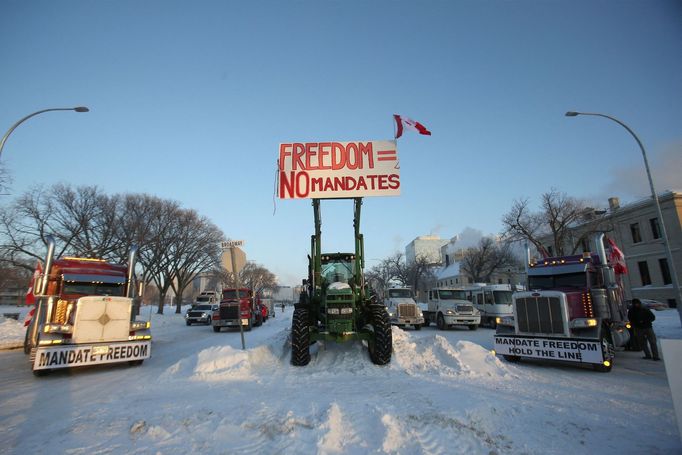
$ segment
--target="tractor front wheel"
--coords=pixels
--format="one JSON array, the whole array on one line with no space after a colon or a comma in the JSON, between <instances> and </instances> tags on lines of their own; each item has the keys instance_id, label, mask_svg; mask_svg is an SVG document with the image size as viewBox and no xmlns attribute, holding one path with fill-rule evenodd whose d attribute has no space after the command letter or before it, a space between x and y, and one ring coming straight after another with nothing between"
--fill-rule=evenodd
<instances>
[{"instance_id":1,"label":"tractor front wheel","mask_svg":"<svg viewBox=\"0 0 682 455\"><path fill-rule=\"evenodd\" d=\"M377 365L385 365L390 362L392 353L392 331L389 317L384 307L371 309L371 322L374 330L373 335L373 339L368 344L370 357L373 363Z\"/></svg>"},{"instance_id":2,"label":"tractor front wheel","mask_svg":"<svg viewBox=\"0 0 682 455\"><path fill-rule=\"evenodd\" d=\"M295 308L292 320L291 339L292 352L291 353L291 364L295 366L306 366L310 361L310 352L309 348L310 344L309 313L307 308Z\"/></svg>"}]
</instances>

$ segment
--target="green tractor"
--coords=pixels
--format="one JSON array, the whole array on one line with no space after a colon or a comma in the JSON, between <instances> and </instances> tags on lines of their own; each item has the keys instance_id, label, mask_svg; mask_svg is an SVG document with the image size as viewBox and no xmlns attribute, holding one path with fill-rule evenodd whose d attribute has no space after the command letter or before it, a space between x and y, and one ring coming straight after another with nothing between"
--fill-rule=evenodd
<instances>
[{"instance_id":1,"label":"green tractor","mask_svg":"<svg viewBox=\"0 0 682 455\"><path fill-rule=\"evenodd\" d=\"M368 345L370 358L374 364L384 365L389 363L392 355L392 335L389 317L385 306L377 301L370 293L363 276L364 260L364 248L363 237L359 229L362 198L354 198L355 253L335 253L329 254L321 252L321 232L320 199L313 199L315 226L315 234L311 236L311 254L309 258L309 268L308 279L304 281L304 289L294 310L291 335L292 339L291 363L295 366L306 366L310 360L310 345L319 340L341 342L356 340L365 340Z\"/></svg>"}]
</instances>

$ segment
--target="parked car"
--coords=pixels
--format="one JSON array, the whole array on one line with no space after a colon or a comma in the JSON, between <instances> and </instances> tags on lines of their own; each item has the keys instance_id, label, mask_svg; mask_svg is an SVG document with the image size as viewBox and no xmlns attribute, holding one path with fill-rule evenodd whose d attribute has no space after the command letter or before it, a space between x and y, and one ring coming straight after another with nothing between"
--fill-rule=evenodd
<instances>
[{"instance_id":1,"label":"parked car","mask_svg":"<svg viewBox=\"0 0 682 455\"><path fill-rule=\"evenodd\" d=\"M194 323L201 323L209 325L211 324L212 316L214 311L218 311L220 305L214 304L211 305L207 304L200 304L202 305L197 305L193 308L188 309L185 315L186 325L190 325Z\"/></svg>"}]
</instances>

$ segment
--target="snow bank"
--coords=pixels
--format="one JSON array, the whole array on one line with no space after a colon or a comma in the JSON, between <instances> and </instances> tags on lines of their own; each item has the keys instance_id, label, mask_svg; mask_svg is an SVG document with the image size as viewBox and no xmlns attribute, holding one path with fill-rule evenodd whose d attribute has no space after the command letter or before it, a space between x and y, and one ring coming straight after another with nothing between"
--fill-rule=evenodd
<instances>
[{"instance_id":1,"label":"snow bank","mask_svg":"<svg viewBox=\"0 0 682 455\"><path fill-rule=\"evenodd\" d=\"M412 375L433 375L450 377L459 376L478 378L510 379L517 376L511 372L515 367L506 364L490 352L478 344L469 341L459 340L454 346L442 335L435 335L415 339L408 333L394 326L393 331L393 346L394 352L392 368L399 368Z\"/></svg>"},{"instance_id":2,"label":"snow bank","mask_svg":"<svg viewBox=\"0 0 682 455\"><path fill-rule=\"evenodd\" d=\"M284 360L286 350L285 346L288 341L288 330L282 330L270 339L268 344L258 346L252 349L242 350L227 346L213 346L186 357L166 369L162 376L163 380L180 379L189 379L195 381L213 382L224 381L237 381L258 380L259 376L271 370L276 366L288 361L288 352Z\"/></svg>"},{"instance_id":3,"label":"snow bank","mask_svg":"<svg viewBox=\"0 0 682 455\"><path fill-rule=\"evenodd\" d=\"M0 349L8 349L22 347L25 334L25 329L23 325L23 321L18 321L0 316Z\"/></svg>"}]
</instances>

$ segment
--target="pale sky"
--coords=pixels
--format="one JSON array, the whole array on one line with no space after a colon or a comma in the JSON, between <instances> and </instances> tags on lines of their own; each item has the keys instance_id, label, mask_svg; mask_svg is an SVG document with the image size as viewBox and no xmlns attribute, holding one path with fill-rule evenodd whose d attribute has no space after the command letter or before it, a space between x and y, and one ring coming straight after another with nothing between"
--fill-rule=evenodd
<instances>
[{"instance_id":1,"label":"pale sky","mask_svg":"<svg viewBox=\"0 0 682 455\"><path fill-rule=\"evenodd\" d=\"M682 189L682 1L577 0L573 1L263 1L4 1L0 3L0 59L3 63L0 90L0 133L31 111L52 107L89 106L90 113L54 112L35 117L17 128L6 144L1 160L15 180L5 202L38 184L99 185L106 193L143 192L174 200L209 217L231 238L245 240L247 257L273 270L286 285L304 278L313 218L309 200L279 201L273 217L275 162L280 142L379 140L393 139L392 114L402 114L421 122L434 134L428 137L406 132L397 145L401 163L401 197L365 199L362 223L369 266L404 246L416 236L437 233L446 239L469 228L488 234L500 233L502 216L517 198L528 197L537 203L539 194L554 188L605 206L608 196L618 196L624 202L649 195L641 154L634 140L617 124L595 117L564 118L565 110L600 112L620 118L637 132L647 148L658 190ZM323 206L323 250L352 250L352 203L333 200Z\"/></svg>"}]
</instances>

